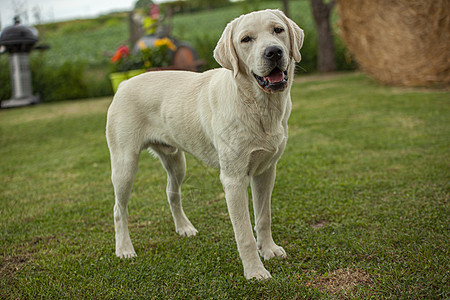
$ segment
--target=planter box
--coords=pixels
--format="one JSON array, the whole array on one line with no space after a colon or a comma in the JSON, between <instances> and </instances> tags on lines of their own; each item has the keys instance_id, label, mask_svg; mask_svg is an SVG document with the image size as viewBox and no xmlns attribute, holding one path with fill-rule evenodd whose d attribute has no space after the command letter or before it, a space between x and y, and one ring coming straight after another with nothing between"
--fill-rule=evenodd
<instances>
[{"instance_id":1,"label":"planter box","mask_svg":"<svg viewBox=\"0 0 450 300\"><path fill-rule=\"evenodd\" d=\"M145 72L147 70L143 69L139 69L137 70L133 70L122 72L118 72L112 73L109 75L114 93L116 92L118 88L120 83L125 80L129 79L133 77L141 74Z\"/></svg>"}]
</instances>

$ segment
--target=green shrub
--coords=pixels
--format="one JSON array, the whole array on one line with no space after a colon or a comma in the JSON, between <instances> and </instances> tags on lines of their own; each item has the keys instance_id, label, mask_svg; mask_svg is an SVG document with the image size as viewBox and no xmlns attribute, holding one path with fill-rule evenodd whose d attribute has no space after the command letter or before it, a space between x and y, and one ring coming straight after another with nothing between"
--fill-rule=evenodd
<instances>
[{"instance_id":1,"label":"green shrub","mask_svg":"<svg viewBox=\"0 0 450 300\"><path fill-rule=\"evenodd\" d=\"M317 37L315 31L309 28L303 28L305 36L304 44L301 50L300 49L302 59L298 66L297 70L297 74L302 74L315 72L317 69Z\"/></svg>"},{"instance_id":2,"label":"green shrub","mask_svg":"<svg viewBox=\"0 0 450 300\"><path fill-rule=\"evenodd\" d=\"M49 102L74 99L107 96L113 94L110 82L107 76L109 68L102 66L91 66L85 63L73 62L68 61L59 66L54 66L48 62L46 56L41 53L32 53L30 56L30 66L32 78L32 82L33 94L41 96L41 101L45 102ZM0 101L10 99L12 95L9 67L9 57L6 55L0 57Z\"/></svg>"},{"instance_id":3,"label":"green shrub","mask_svg":"<svg viewBox=\"0 0 450 300\"><path fill-rule=\"evenodd\" d=\"M32 80L34 93L40 95L42 101L47 102L84 98L88 97L87 88L87 83L83 80L83 76L85 68L85 64L73 63L68 61L58 67L54 67L47 64L42 55L32 56L31 63Z\"/></svg>"},{"instance_id":4,"label":"green shrub","mask_svg":"<svg viewBox=\"0 0 450 300\"><path fill-rule=\"evenodd\" d=\"M108 75L110 72L108 67L103 66L87 66L84 71L83 76L83 80L86 85L86 93L88 98L96 97L100 97L113 95L113 92L110 80L109 81Z\"/></svg>"},{"instance_id":5,"label":"green shrub","mask_svg":"<svg viewBox=\"0 0 450 300\"><path fill-rule=\"evenodd\" d=\"M219 64L215 60L212 54L220 36L219 37L213 34L203 33L198 35L193 38L192 43L193 47L197 53L199 59L203 59L205 61L205 65L201 69L206 70L219 67Z\"/></svg>"},{"instance_id":6,"label":"green shrub","mask_svg":"<svg viewBox=\"0 0 450 300\"><path fill-rule=\"evenodd\" d=\"M335 56L336 70L341 71L355 70L357 67L357 65L355 61L343 42L340 38L336 36L334 40L335 42Z\"/></svg>"}]
</instances>

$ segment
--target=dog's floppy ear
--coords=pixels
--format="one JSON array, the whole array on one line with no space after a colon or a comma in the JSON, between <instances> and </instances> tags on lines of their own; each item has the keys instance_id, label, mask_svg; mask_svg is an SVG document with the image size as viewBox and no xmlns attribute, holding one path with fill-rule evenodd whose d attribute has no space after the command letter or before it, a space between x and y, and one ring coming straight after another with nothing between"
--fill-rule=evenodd
<instances>
[{"instance_id":1,"label":"dog's floppy ear","mask_svg":"<svg viewBox=\"0 0 450 300\"><path fill-rule=\"evenodd\" d=\"M214 50L214 57L217 62L223 67L232 71L235 78L239 71L238 57L234 46L233 41L232 33L235 21L231 21L226 27Z\"/></svg>"},{"instance_id":2,"label":"dog's floppy ear","mask_svg":"<svg viewBox=\"0 0 450 300\"><path fill-rule=\"evenodd\" d=\"M300 49L302 48L304 37L304 33L302 29L294 22L286 16L283 12L279 10L275 10L275 13L279 15L285 22L288 27L289 31L290 43L290 51L291 57L293 57L295 61L295 62L299 62L301 59Z\"/></svg>"}]
</instances>

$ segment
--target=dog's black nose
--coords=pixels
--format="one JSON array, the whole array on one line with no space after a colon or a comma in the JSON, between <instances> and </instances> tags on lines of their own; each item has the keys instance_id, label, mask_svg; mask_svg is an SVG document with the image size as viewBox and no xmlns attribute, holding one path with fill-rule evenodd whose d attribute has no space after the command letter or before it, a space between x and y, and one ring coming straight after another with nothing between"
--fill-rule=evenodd
<instances>
[{"instance_id":1,"label":"dog's black nose","mask_svg":"<svg viewBox=\"0 0 450 300\"><path fill-rule=\"evenodd\" d=\"M277 61L282 58L283 54L283 50L279 47L277 46L271 46L267 48L266 48L264 52L264 57L269 60L273 61Z\"/></svg>"}]
</instances>

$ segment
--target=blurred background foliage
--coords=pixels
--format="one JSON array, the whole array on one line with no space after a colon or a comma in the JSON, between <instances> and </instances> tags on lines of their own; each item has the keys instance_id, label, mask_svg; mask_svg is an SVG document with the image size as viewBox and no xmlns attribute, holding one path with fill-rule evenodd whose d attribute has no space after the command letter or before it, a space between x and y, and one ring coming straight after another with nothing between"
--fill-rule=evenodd
<instances>
[{"instance_id":1,"label":"blurred background foliage","mask_svg":"<svg viewBox=\"0 0 450 300\"><path fill-rule=\"evenodd\" d=\"M47 44L51 47L47 52L33 51L30 58L34 93L40 95L44 102L105 96L114 94L107 75L112 71L110 58L118 46L129 43L129 12L122 12L99 16L94 19L76 20L37 25L41 44ZM161 11L166 13L169 9L173 12L171 37L190 43L197 51L199 58L207 61L203 70L219 67L212 55L214 47L227 23L242 14L261 9L274 8L283 9L283 1L260 1L250 0L237 2L200 0L178 1L161 4ZM311 74L317 72L317 37L309 0L289 0L290 16L305 32L305 42L302 49L302 59L297 69L297 75ZM335 46L335 58L337 71L354 69L355 65L337 34L338 15L334 10L331 19L334 32ZM0 100L10 99L11 94L9 67L9 56L4 54L0 56ZM139 0L136 4L136 9L148 7L148 0ZM169 17L164 21L169 23Z\"/></svg>"}]
</instances>

